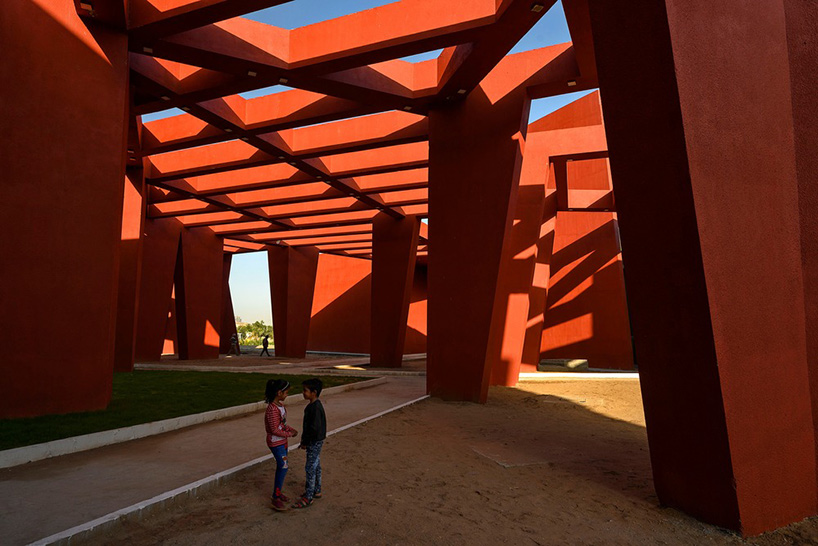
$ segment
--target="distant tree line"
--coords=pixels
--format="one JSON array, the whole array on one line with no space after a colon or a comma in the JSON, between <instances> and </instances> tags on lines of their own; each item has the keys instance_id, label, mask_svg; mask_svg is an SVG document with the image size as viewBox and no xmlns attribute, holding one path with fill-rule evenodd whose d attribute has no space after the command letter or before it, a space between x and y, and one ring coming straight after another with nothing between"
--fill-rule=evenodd
<instances>
[{"instance_id":1,"label":"distant tree line","mask_svg":"<svg viewBox=\"0 0 818 546\"><path fill-rule=\"evenodd\" d=\"M262 321L256 321L250 324L237 324L237 329L239 337L239 341L241 345L260 345L264 335L268 335L270 347L274 346L273 339L273 329L272 325L267 325ZM237 317L237 323L241 322L239 317Z\"/></svg>"}]
</instances>

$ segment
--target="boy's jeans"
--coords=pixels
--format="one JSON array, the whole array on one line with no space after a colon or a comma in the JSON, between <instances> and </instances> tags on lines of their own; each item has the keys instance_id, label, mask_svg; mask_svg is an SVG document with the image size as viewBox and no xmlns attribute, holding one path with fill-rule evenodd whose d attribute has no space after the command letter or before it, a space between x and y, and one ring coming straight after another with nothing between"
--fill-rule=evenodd
<instances>
[{"instance_id":1,"label":"boy's jeans","mask_svg":"<svg viewBox=\"0 0 818 546\"><path fill-rule=\"evenodd\" d=\"M321 477L320 454L323 444L323 440L306 447L306 458L305 471L306 475L305 498L312 500L315 493L321 493Z\"/></svg>"}]
</instances>

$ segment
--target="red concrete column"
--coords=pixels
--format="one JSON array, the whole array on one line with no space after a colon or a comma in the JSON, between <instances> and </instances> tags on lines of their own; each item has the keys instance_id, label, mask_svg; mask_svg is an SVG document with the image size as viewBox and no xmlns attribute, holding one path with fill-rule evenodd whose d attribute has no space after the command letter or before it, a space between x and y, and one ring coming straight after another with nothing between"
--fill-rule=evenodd
<instances>
[{"instance_id":1,"label":"red concrete column","mask_svg":"<svg viewBox=\"0 0 818 546\"><path fill-rule=\"evenodd\" d=\"M3 108L0 113L2 172L0 187L0 232L4 233L0 263L0 330L7 334L0 363L0 417L19 417L105 408L110 398L114 349L119 237L122 201L128 86L126 34L100 27L90 29L79 19L72 0L8 0L0 3L0 82ZM37 337L59 339L59 348L48 349Z\"/></svg>"},{"instance_id":2,"label":"red concrete column","mask_svg":"<svg viewBox=\"0 0 818 546\"><path fill-rule=\"evenodd\" d=\"M221 323L223 257L223 241L209 228L195 228L181 230L180 258L177 262L177 269L175 277L178 343L178 355L180 360L209 359L217 359L219 352L219 330Z\"/></svg>"},{"instance_id":3,"label":"red concrete column","mask_svg":"<svg viewBox=\"0 0 818 546\"><path fill-rule=\"evenodd\" d=\"M137 324L135 346L135 361L157 361L162 355L169 312L171 308L175 273L180 240L181 225L176 219L149 219L145 221L142 254L142 268L139 289L139 301L137 311Z\"/></svg>"},{"instance_id":4,"label":"red concrete column","mask_svg":"<svg viewBox=\"0 0 818 546\"><path fill-rule=\"evenodd\" d=\"M371 365L379 367L401 367L404 347L412 286L415 270L420 222L416 217L412 216L397 220L383 213L373 218L373 238L371 320Z\"/></svg>"},{"instance_id":5,"label":"red concrete column","mask_svg":"<svg viewBox=\"0 0 818 546\"><path fill-rule=\"evenodd\" d=\"M590 7L617 208L619 217L635 349L640 372L655 484L660 501L714 523L753 535L816 513L815 457L807 366L797 184L786 26L782 1L697 0L685 2L590 2Z\"/></svg>"},{"instance_id":6,"label":"red concrete column","mask_svg":"<svg viewBox=\"0 0 818 546\"><path fill-rule=\"evenodd\" d=\"M296 358L305 358L306 353L319 253L315 247L289 247L269 246L268 253L275 346L275 355Z\"/></svg>"},{"instance_id":7,"label":"red concrete column","mask_svg":"<svg viewBox=\"0 0 818 546\"><path fill-rule=\"evenodd\" d=\"M121 237L119 257L119 283L117 303L116 337L114 359L114 371L124 372L133 371L136 329L137 306L139 298L139 288L141 272L142 248L142 236L145 217L145 186L142 168L140 168L127 170L124 182L125 186L123 205Z\"/></svg>"},{"instance_id":8,"label":"red concrete column","mask_svg":"<svg viewBox=\"0 0 818 546\"><path fill-rule=\"evenodd\" d=\"M514 220L504 252L498 287L499 301L504 302L506 309L503 325L502 343L494 345L500 351L489 355L491 359L491 385L515 386L518 381L525 340L528 328L529 308L545 201L547 173L549 168L547 152L544 141L539 134L530 134L526 144L525 157L523 161Z\"/></svg>"},{"instance_id":9,"label":"red concrete column","mask_svg":"<svg viewBox=\"0 0 818 546\"><path fill-rule=\"evenodd\" d=\"M521 371L536 371L541 358L541 343L547 300L547 292L550 276L557 210L556 189L546 183L536 249L534 268L530 290L527 323L520 368ZM553 166L549 164L548 169L549 175L547 180L553 180Z\"/></svg>"},{"instance_id":10,"label":"red concrete column","mask_svg":"<svg viewBox=\"0 0 818 546\"><path fill-rule=\"evenodd\" d=\"M483 83L461 103L430 112L429 178L430 236L434 242L429 254L428 279L429 298L427 385L432 395L447 399L486 402L493 355L501 351L506 307L498 288L501 261L512 223L522 160L522 149L530 100L518 89L503 95Z\"/></svg>"},{"instance_id":11,"label":"red concrete column","mask_svg":"<svg viewBox=\"0 0 818 546\"><path fill-rule=\"evenodd\" d=\"M229 283L229 279L233 255L225 252L223 256L222 285L221 293L222 295L221 320L221 326L219 330L220 338L219 349L220 353L225 354L230 350L230 340L232 335L237 335L237 330L234 310Z\"/></svg>"},{"instance_id":12,"label":"red concrete column","mask_svg":"<svg viewBox=\"0 0 818 546\"><path fill-rule=\"evenodd\" d=\"M818 101L815 94L815 75L818 71L818 3L795 0L784 0L786 17L795 142L796 166L798 179L802 259L805 297L807 353L810 370L810 381L813 403L813 423L818 428L818 214L818 184L818 154L814 153L818 142Z\"/></svg>"}]
</instances>

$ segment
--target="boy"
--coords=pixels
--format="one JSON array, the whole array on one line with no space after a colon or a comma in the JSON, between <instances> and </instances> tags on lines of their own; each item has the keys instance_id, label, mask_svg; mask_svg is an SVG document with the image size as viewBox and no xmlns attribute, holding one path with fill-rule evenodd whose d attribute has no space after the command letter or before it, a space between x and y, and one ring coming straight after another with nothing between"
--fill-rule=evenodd
<instances>
[{"instance_id":1,"label":"boy","mask_svg":"<svg viewBox=\"0 0 818 546\"><path fill-rule=\"evenodd\" d=\"M309 402L304 411L302 438L300 448L306 450L306 462L305 466L306 480L305 491L299 501L294 504L293 508L304 508L311 505L316 498L321 498L321 477L320 454L326 434L326 419L324 409L319 397L323 386L321 380L317 378L306 379L302 384L303 389L302 396Z\"/></svg>"}]
</instances>

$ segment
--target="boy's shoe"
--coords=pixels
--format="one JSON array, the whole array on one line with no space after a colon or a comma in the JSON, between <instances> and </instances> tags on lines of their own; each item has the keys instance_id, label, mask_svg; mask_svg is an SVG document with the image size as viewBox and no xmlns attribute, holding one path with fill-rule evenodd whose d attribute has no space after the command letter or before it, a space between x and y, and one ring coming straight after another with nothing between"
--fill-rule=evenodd
<instances>
[{"instance_id":1,"label":"boy's shoe","mask_svg":"<svg viewBox=\"0 0 818 546\"><path fill-rule=\"evenodd\" d=\"M282 493L280 493L278 497L279 499L285 503L288 503L290 500L290 498L286 496Z\"/></svg>"},{"instance_id":2,"label":"boy's shoe","mask_svg":"<svg viewBox=\"0 0 818 546\"><path fill-rule=\"evenodd\" d=\"M288 506L279 498L272 498L271 501L272 506L275 510L280 511L284 511L288 510Z\"/></svg>"},{"instance_id":3,"label":"boy's shoe","mask_svg":"<svg viewBox=\"0 0 818 546\"><path fill-rule=\"evenodd\" d=\"M313 499L307 499L306 497L302 497L301 499L294 504L292 506L293 509L298 509L305 508L309 506L313 503Z\"/></svg>"}]
</instances>

